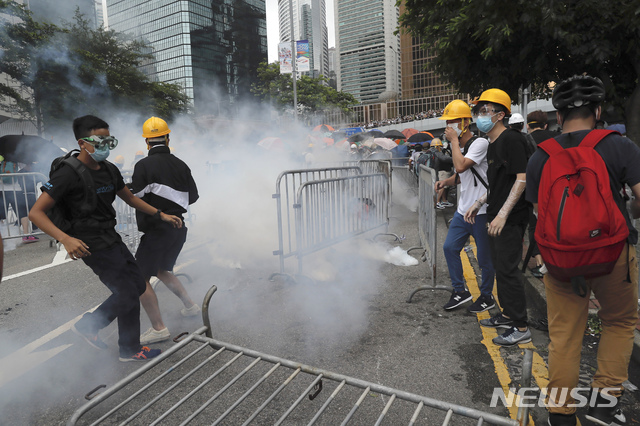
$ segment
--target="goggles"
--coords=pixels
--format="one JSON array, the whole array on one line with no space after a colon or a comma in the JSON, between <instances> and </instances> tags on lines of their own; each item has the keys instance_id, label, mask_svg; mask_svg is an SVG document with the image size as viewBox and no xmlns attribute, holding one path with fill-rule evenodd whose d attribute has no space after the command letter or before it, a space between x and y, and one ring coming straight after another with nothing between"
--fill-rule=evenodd
<instances>
[{"instance_id":1,"label":"goggles","mask_svg":"<svg viewBox=\"0 0 640 426\"><path fill-rule=\"evenodd\" d=\"M106 146L112 151L118 144L118 140L112 136L108 136L92 135L92 136L81 138L81 140L90 144L96 148L102 148Z\"/></svg>"},{"instance_id":2,"label":"goggles","mask_svg":"<svg viewBox=\"0 0 640 426\"><path fill-rule=\"evenodd\" d=\"M478 110L477 116L486 116L491 115L491 116L495 114L495 110L492 107L488 106L485 105Z\"/></svg>"}]
</instances>

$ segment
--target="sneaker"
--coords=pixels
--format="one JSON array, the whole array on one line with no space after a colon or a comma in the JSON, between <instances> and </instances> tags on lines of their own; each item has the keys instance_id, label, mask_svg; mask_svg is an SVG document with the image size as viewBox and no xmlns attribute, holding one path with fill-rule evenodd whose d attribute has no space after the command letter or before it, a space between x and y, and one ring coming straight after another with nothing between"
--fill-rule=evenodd
<instances>
[{"instance_id":1,"label":"sneaker","mask_svg":"<svg viewBox=\"0 0 640 426\"><path fill-rule=\"evenodd\" d=\"M450 300L442 308L446 310L451 310L456 308L468 301L472 300L472 295L467 291L458 292L454 291L451 296Z\"/></svg>"},{"instance_id":2,"label":"sneaker","mask_svg":"<svg viewBox=\"0 0 640 426\"><path fill-rule=\"evenodd\" d=\"M160 355L162 351L159 349L151 349L145 346L142 346L139 352L127 357L120 356L119 359L122 362L142 361L146 361L154 358Z\"/></svg>"},{"instance_id":3,"label":"sneaker","mask_svg":"<svg viewBox=\"0 0 640 426\"><path fill-rule=\"evenodd\" d=\"M453 207L454 205L454 204L448 201L444 201L440 203L445 207Z\"/></svg>"},{"instance_id":4,"label":"sneaker","mask_svg":"<svg viewBox=\"0 0 640 426\"><path fill-rule=\"evenodd\" d=\"M446 207L441 203L443 202L440 202L436 203L436 208L439 209L443 209Z\"/></svg>"},{"instance_id":5,"label":"sneaker","mask_svg":"<svg viewBox=\"0 0 640 426\"><path fill-rule=\"evenodd\" d=\"M603 398L599 393L595 402L595 406L590 406L586 415L585 418L599 425L607 426L612 425L626 425L626 418L619 406L620 397L616 398L616 404L612 407L606 405L611 405L612 401L608 398Z\"/></svg>"},{"instance_id":6,"label":"sneaker","mask_svg":"<svg viewBox=\"0 0 640 426\"><path fill-rule=\"evenodd\" d=\"M468 312L473 313L480 313L495 307L495 301L492 295L487 295L481 294L473 304L467 308Z\"/></svg>"},{"instance_id":7,"label":"sneaker","mask_svg":"<svg viewBox=\"0 0 640 426\"><path fill-rule=\"evenodd\" d=\"M575 426L577 423L575 414L568 415L556 413L549 413L548 422L548 426Z\"/></svg>"},{"instance_id":8,"label":"sneaker","mask_svg":"<svg viewBox=\"0 0 640 426\"><path fill-rule=\"evenodd\" d=\"M512 346L516 344L523 343L527 343L531 341L531 333L528 327L524 332L518 329L517 327L513 326L503 334L496 337L492 340L494 344L501 346Z\"/></svg>"},{"instance_id":9,"label":"sneaker","mask_svg":"<svg viewBox=\"0 0 640 426\"><path fill-rule=\"evenodd\" d=\"M103 350L109 348L99 337L98 333L94 334L87 332L77 328L77 322L71 326L71 330L92 346L97 349Z\"/></svg>"},{"instance_id":10,"label":"sneaker","mask_svg":"<svg viewBox=\"0 0 640 426\"><path fill-rule=\"evenodd\" d=\"M25 243L31 243L39 241L39 238L35 236L24 236L26 237L22 237L22 242Z\"/></svg>"},{"instance_id":11,"label":"sneaker","mask_svg":"<svg viewBox=\"0 0 640 426\"><path fill-rule=\"evenodd\" d=\"M184 308L180 311L182 316L187 317L197 316L201 311L200 307L196 304L189 308Z\"/></svg>"},{"instance_id":12,"label":"sneaker","mask_svg":"<svg viewBox=\"0 0 640 426\"><path fill-rule=\"evenodd\" d=\"M140 335L140 344L144 345L147 344L159 342L167 340L170 338L170 333L167 327L160 330L156 330L152 327Z\"/></svg>"},{"instance_id":13,"label":"sneaker","mask_svg":"<svg viewBox=\"0 0 640 426\"><path fill-rule=\"evenodd\" d=\"M484 319L479 322L481 326L497 328L512 328L513 324L512 320L505 317L500 313L488 319Z\"/></svg>"},{"instance_id":14,"label":"sneaker","mask_svg":"<svg viewBox=\"0 0 640 426\"><path fill-rule=\"evenodd\" d=\"M530 268L531 272L533 276L540 279L543 278L544 274L542 273L541 269L543 265L539 266L537 266L533 268Z\"/></svg>"}]
</instances>

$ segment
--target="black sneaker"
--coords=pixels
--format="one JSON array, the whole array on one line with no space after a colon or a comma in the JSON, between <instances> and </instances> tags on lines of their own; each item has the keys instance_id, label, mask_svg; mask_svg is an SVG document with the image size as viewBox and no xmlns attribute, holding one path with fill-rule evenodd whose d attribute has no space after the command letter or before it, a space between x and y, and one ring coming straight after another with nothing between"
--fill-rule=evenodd
<instances>
[{"instance_id":1,"label":"black sneaker","mask_svg":"<svg viewBox=\"0 0 640 426\"><path fill-rule=\"evenodd\" d=\"M442 307L446 310L451 310L456 308L468 301L472 300L472 295L467 291L457 292L453 291L450 300Z\"/></svg>"},{"instance_id":2,"label":"black sneaker","mask_svg":"<svg viewBox=\"0 0 640 426\"><path fill-rule=\"evenodd\" d=\"M487 295L481 294L475 302L467 308L468 312L473 313L480 313L495 307L495 301L492 295Z\"/></svg>"},{"instance_id":3,"label":"black sneaker","mask_svg":"<svg viewBox=\"0 0 640 426\"><path fill-rule=\"evenodd\" d=\"M497 328L503 328L508 329L512 327L513 323L511 319L505 318L501 312L493 317L486 319L480 320L479 322L481 326Z\"/></svg>"},{"instance_id":4,"label":"black sneaker","mask_svg":"<svg viewBox=\"0 0 640 426\"><path fill-rule=\"evenodd\" d=\"M102 341L97 333L93 334L89 332L77 327L77 322L71 326L71 330L76 334L82 338L89 344L95 348L103 350L109 347Z\"/></svg>"},{"instance_id":5,"label":"black sneaker","mask_svg":"<svg viewBox=\"0 0 640 426\"><path fill-rule=\"evenodd\" d=\"M576 426L577 423L575 414L568 415L556 413L549 413L548 422L548 426Z\"/></svg>"},{"instance_id":6,"label":"black sneaker","mask_svg":"<svg viewBox=\"0 0 640 426\"><path fill-rule=\"evenodd\" d=\"M139 352L129 356L120 356L119 359L122 362L126 362L147 361L155 358L160 355L162 351L159 349L151 349L146 346L142 346Z\"/></svg>"},{"instance_id":7,"label":"black sneaker","mask_svg":"<svg viewBox=\"0 0 640 426\"><path fill-rule=\"evenodd\" d=\"M623 426L627 424L626 419L622 411L619 407L619 403L621 396L616 398L612 396L605 398L598 394L595 402L595 406L590 406L586 415L585 418L599 425L607 426L614 425L618 425ZM615 405L611 407L612 402L611 398L616 400ZM592 392L597 390L593 389Z\"/></svg>"}]
</instances>

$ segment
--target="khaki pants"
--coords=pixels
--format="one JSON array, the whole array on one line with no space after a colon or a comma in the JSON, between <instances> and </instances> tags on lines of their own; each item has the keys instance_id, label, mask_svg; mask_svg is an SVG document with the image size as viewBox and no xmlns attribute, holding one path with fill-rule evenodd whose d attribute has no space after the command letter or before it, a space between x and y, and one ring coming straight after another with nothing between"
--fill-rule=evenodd
<instances>
[{"instance_id":1,"label":"khaki pants","mask_svg":"<svg viewBox=\"0 0 640 426\"><path fill-rule=\"evenodd\" d=\"M573 414L577 408L567 406L575 401L567 394L578 385L582 343L587 321L589 298L592 290L601 306L598 314L602 322L602 331L597 354L598 367L592 381L592 388L614 387L622 390L622 384L628 377L628 367L633 347L635 329L638 318L638 265L635 246L626 246L610 275L587 280L588 289L586 297L582 298L574 293L570 283L558 281L549 274L544 275L547 303L550 341L549 348L549 411L554 413ZM562 394L567 395L566 400L562 400ZM569 391L562 392L562 388L568 388Z\"/></svg>"}]
</instances>

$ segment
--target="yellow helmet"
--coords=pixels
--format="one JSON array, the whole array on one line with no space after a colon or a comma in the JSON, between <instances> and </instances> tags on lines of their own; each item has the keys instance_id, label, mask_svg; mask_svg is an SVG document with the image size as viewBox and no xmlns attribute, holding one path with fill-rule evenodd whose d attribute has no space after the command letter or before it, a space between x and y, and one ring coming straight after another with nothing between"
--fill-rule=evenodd
<instances>
[{"instance_id":1,"label":"yellow helmet","mask_svg":"<svg viewBox=\"0 0 640 426\"><path fill-rule=\"evenodd\" d=\"M471 110L469 105L465 102L459 99L451 101L445 108L443 114L439 119L444 120L453 120L461 118L472 118Z\"/></svg>"},{"instance_id":2,"label":"yellow helmet","mask_svg":"<svg viewBox=\"0 0 640 426\"><path fill-rule=\"evenodd\" d=\"M114 163L119 164L124 164L124 157L121 155L115 156Z\"/></svg>"},{"instance_id":3,"label":"yellow helmet","mask_svg":"<svg viewBox=\"0 0 640 426\"><path fill-rule=\"evenodd\" d=\"M511 99L507 93L501 90L496 88L492 88L484 91L478 99L474 100L474 103L476 103L484 101L498 104L504 106L507 110L510 115L511 111Z\"/></svg>"},{"instance_id":4,"label":"yellow helmet","mask_svg":"<svg viewBox=\"0 0 640 426\"><path fill-rule=\"evenodd\" d=\"M443 145L442 140L438 138L434 138L430 143L430 146L434 147L438 147L438 146L442 147Z\"/></svg>"},{"instance_id":5,"label":"yellow helmet","mask_svg":"<svg viewBox=\"0 0 640 426\"><path fill-rule=\"evenodd\" d=\"M143 131L142 136L145 138L153 138L162 136L170 133L171 131L168 126L166 122L162 119L157 117L150 117L143 125Z\"/></svg>"}]
</instances>

